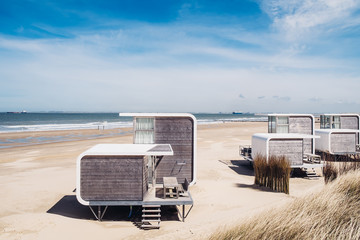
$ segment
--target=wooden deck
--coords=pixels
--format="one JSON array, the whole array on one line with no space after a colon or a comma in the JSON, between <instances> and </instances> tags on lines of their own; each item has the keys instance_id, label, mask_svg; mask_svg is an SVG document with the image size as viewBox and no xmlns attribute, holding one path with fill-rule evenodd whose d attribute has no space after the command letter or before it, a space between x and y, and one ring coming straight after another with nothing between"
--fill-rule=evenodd
<instances>
[{"instance_id":1,"label":"wooden deck","mask_svg":"<svg viewBox=\"0 0 360 240\"><path fill-rule=\"evenodd\" d=\"M185 193L185 196L181 196L180 194L178 198L175 197L177 193L174 193L174 197L170 198L171 197L168 197L164 200L163 194L163 190L162 185L159 185L155 188L149 189L149 190L145 196L144 195L143 205L151 205L155 204L164 205L193 205L193 200L189 191Z\"/></svg>"},{"instance_id":2,"label":"wooden deck","mask_svg":"<svg viewBox=\"0 0 360 240\"><path fill-rule=\"evenodd\" d=\"M193 200L189 191L185 192L185 194L175 198L175 192L173 197L164 199L163 186L162 184L158 184L154 187L150 187L148 191L146 192L142 201L136 200L114 201L89 201L89 207L97 220L101 221L105 213L109 206L142 206L143 210L150 206L150 208L157 207L159 210L161 206L169 205L167 206L176 206L179 215L183 222L193 207ZM157 220L158 224L154 227L159 228L160 218ZM186 205L190 205L190 207L186 212ZM149 221L149 219L144 219L143 217L143 222ZM97 206L97 211L92 208ZM182 206L182 210L179 209L178 206ZM146 225L147 228L153 225ZM144 216L149 218L149 215Z\"/></svg>"},{"instance_id":3,"label":"wooden deck","mask_svg":"<svg viewBox=\"0 0 360 240\"><path fill-rule=\"evenodd\" d=\"M157 184L154 189L152 186L147 192L146 192L142 201L134 201L130 200L122 201L89 201L89 205L92 206L129 206L152 205L193 205L193 200L189 191L187 191L182 197L180 194L179 198L175 198L175 192L173 198L168 197L164 200L163 193L163 188L162 184Z\"/></svg>"}]
</instances>

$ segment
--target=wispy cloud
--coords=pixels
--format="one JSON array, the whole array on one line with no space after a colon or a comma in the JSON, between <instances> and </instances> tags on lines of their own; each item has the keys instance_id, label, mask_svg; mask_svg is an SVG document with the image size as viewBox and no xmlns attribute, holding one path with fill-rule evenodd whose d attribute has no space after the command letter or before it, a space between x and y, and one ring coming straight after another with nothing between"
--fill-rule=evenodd
<instances>
[{"instance_id":1,"label":"wispy cloud","mask_svg":"<svg viewBox=\"0 0 360 240\"><path fill-rule=\"evenodd\" d=\"M0 92L0 110L5 107L24 104L42 106L42 110L54 108L61 110L83 110L91 108L95 110L115 110L127 108L128 111L168 111L170 106L177 111L233 111L241 101L243 111L284 111L297 109L304 111L322 111L322 107L327 103L333 103L339 110L357 101L360 84L359 54L356 54L359 35L356 28L352 29L356 34L346 37L351 44L339 44L337 40L327 38L324 33L332 33L351 26L359 26L359 20L355 12L358 7L358 1L345 0L341 2L308 0L300 1L291 0L269 1L265 0L260 3L269 18L262 16L266 21L260 26L251 17L251 25L246 25L236 17L231 18L232 24L225 23L229 16L210 15L202 14L202 21L189 21L196 19L196 12L202 8L194 1L191 6L184 6L178 9L179 15L170 21L159 23L129 19L125 20L88 12L88 16L79 15L82 10L77 11L75 15L82 19L95 18L96 27L62 26L40 23L32 23L18 28L18 33L34 30L45 33L39 37L30 38L10 36L0 32L0 77L2 85ZM219 24L213 20L210 25L206 20L214 18L221 20ZM19 92L19 98L15 101L12 93ZM338 57L351 54L353 57ZM83 91L85 85L88 91ZM193 99L188 102L183 99Z\"/></svg>"},{"instance_id":2,"label":"wispy cloud","mask_svg":"<svg viewBox=\"0 0 360 240\"><path fill-rule=\"evenodd\" d=\"M357 99L360 80L357 74L345 74L332 72L336 69L350 67L350 72L355 71L356 67L351 67L353 63L342 60L335 68L336 63L323 58L298 58L291 60L250 51L234 49L232 54L229 48L224 48L211 41L202 41L188 40L186 36L174 38L172 43L158 42L156 36L147 37L146 49L139 51L131 51L132 39L135 45L144 43L141 39L137 39L138 32L123 30L93 33L79 33L72 39L45 39L35 40L0 37L0 49L13 53L8 58L0 57L0 78L2 82L0 109L14 104L21 105L25 104L24 108L31 109L27 104L42 106L41 110L51 109L60 110L82 110L90 108L95 111L116 110L125 108L129 111L166 111L168 103L179 111L231 111L238 108L236 101L240 99L246 103L242 111L291 111L295 106L299 109L306 107L305 100L317 95L323 99L333 98L338 99ZM332 83L337 83L340 76L343 81L353 88L327 88L327 92L318 90ZM16 101L2 94L8 91L16 91L23 96ZM193 101L189 104L183 103L184 96L188 99L206 99L206 104L199 100ZM54 105L44 107L43 98ZM160 35L165 35L166 29L157 29ZM194 42L193 46L184 46L183 42L189 43ZM152 98L152 94L161 95L163 98ZM286 68L286 70L273 69L272 66ZM66 100L62 99L64 93L68 96ZM88 91L83 91L83 86L87 86ZM256 105L257 101L266 103ZM133 102L131 106L124 103ZM218 49L209 52L208 49ZM252 59L251 63L245 60ZM96 100L93 95L99 96ZM287 96L282 95L286 91ZM265 97L268 101L262 101ZM344 106L339 104L339 108Z\"/></svg>"},{"instance_id":3,"label":"wispy cloud","mask_svg":"<svg viewBox=\"0 0 360 240\"><path fill-rule=\"evenodd\" d=\"M273 21L274 27L285 33L288 39L292 41L301 38L308 37L312 35L335 31L359 24L359 17L356 15L354 20L353 13L360 9L360 2L356 0L330 0L326 1L322 0L264 0L261 4L262 8L270 17Z\"/></svg>"},{"instance_id":4,"label":"wispy cloud","mask_svg":"<svg viewBox=\"0 0 360 240\"><path fill-rule=\"evenodd\" d=\"M274 97L273 95L273 99L281 101L286 101L287 102L291 100L291 98L287 96L279 96L275 95Z\"/></svg>"}]
</instances>

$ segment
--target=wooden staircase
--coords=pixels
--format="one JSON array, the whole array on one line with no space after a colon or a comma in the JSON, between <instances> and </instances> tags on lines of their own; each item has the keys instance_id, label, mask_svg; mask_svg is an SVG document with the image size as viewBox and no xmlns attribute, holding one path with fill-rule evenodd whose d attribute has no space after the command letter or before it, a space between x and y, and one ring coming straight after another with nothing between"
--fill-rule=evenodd
<instances>
[{"instance_id":1,"label":"wooden staircase","mask_svg":"<svg viewBox=\"0 0 360 240\"><path fill-rule=\"evenodd\" d=\"M142 208L142 221L141 228L144 229L151 229L160 228L161 216L161 206L159 205L143 205Z\"/></svg>"}]
</instances>

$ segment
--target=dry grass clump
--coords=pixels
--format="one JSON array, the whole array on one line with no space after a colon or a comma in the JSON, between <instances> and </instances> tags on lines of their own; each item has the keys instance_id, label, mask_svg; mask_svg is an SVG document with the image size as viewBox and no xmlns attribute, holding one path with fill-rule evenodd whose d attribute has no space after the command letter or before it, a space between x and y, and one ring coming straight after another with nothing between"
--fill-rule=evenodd
<instances>
[{"instance_id":1,"label":"dry grass clump","mask_svg":"<svg viewBox=\"0 0 360 240\"><path fill-rule=\"evenodd\" d=\"M349 162L360 161L360 155L358 154L346 154L342 155L332 154L328 152L323 152L319 153L321 155L321 159L322 159L328 162Z\"/></svg>"},{"instance_id":2,"label":"dry grass clump","mask_svg":"<svg viewBox=\"0 0 360 240\"><path fill-rule=\"evenodd\" d=\"M253 165L255 174L255 184L267 187L275 191L282 192L289 194L289 184L290 174L291 170L289 161L283 156L278 157L274 156L270 156L267 162L265 156L261 156L257 155L254 159Z\"/></svg>"},{"instance_id":3,"label":"dry grass clump","mask_svg":"<svg viewBox=\"0 0 360 240\"><path fill-rule=\"evenodd\" d=\"M265 212L250 219L239 226L231 228L227 231L221 231L211 236L211 240L225 239L232 240L243 239L252 240L265 239L269 240L276 239L360 239L360 171L356 170L342 176L325 186L322 191L297 199L285 206Z\"/></svg>"},{"instance_id":4,"label":"dry grass clump","mask_svg":"<svg viewBox=\"0 0 360 240\"><path fill-rule=\"evenodd\" d=\"M326 183L330 182L336 179L338 176L343 175L350 171L354 171L355 170L360 169L360 158L359 156L355 156L351 158L350 157L348 158L352 160L351 161L343 162L334 162L325 157L326 162L323 169L323 173L325 182Z\"/></svg>"},{"instance_id":5,"label":"dry grass clump","mask_svg":"<svg viewBox=\"0 0 360 240\"><path fill-rule=\"evenodd\" d=\"M325 182L326 183L330 182L336 179L338 175L338 168L333 163L329 162L325 162L323 169L323 174Z\"/></svg>"}]
</instances>

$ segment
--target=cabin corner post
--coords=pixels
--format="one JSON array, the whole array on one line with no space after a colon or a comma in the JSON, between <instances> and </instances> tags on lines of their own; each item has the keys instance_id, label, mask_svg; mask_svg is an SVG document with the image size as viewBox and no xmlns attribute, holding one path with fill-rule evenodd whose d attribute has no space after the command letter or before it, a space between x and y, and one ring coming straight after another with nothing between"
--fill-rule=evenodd
<instances>
[{"instance_id":1,"label":"cabin corner post","mask_svg":"<svg viewBox=\"0 0 360 240\"><path fill-rule=\"evenodd\" d=\"M312 135L315 135L315 119L314 115L311 115L312 121Z\"/></svg>"},{"instance_id":2,"label":"cabin corner post","mask_svg":"<svg viewBox=\"0 0 360 240\"><path fill-rule=\"evenodd\" d=\"M192 134L193 132L192 143L193 148L192 157L192 176L193 178L189 185L191 185L195 184L197 180L197 120L195 116L191 114L188 114L188 118L189 116L192 120L193 124Z\"/></svg>"},{"instance_id":3,"label":"cabin corner post","mask_svg":"<svg viewBox=\"0 0 360 240\"><path fill-rule=\"evenodd\" d=\"M81 205L89 206L89 201L84 200L81 195L81 162L82 158L87 154L83 153L79 155L76 162L76 197L79 203L83 204Z\"/></svg>"}]
</instances>

